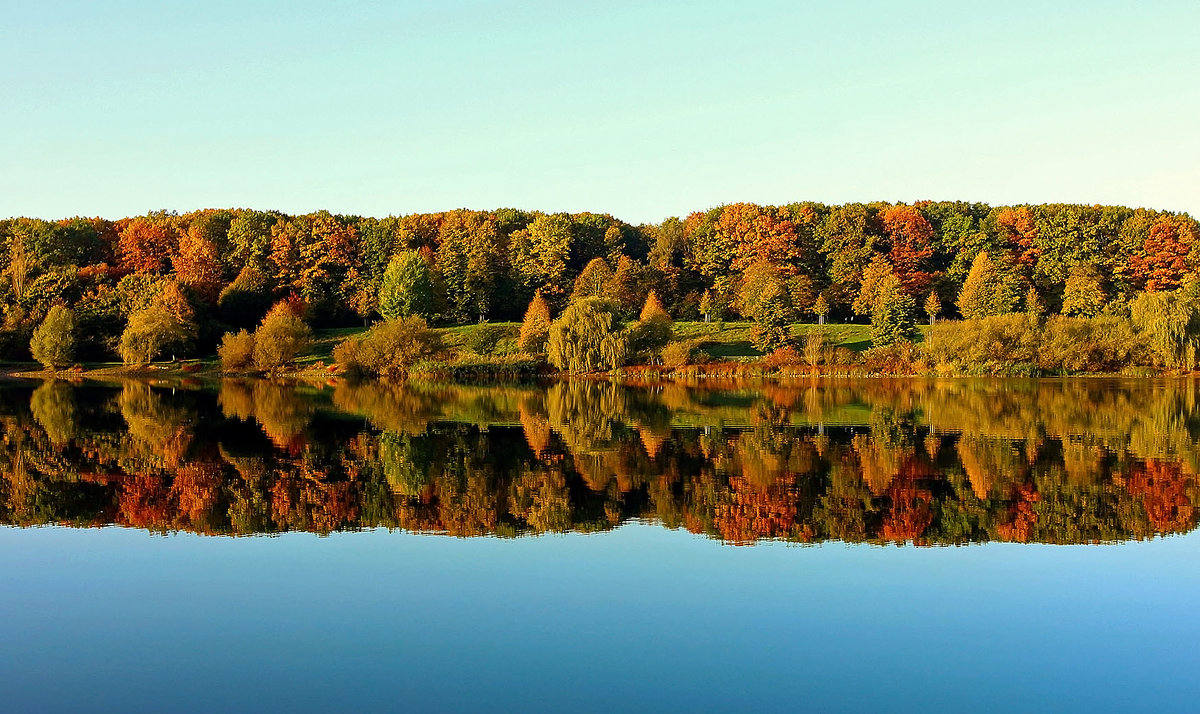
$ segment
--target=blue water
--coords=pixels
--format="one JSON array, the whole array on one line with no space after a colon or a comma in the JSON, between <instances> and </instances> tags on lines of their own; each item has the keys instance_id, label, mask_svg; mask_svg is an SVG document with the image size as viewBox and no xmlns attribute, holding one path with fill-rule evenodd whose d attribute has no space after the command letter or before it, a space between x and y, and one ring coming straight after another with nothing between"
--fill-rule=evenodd
<instances>
[{"instance_id":1,"label":"blue water","mask_svg":"<svg viewBox=\"0 0 1200 714\"><path fill-rule=\"evenodd\" d=\"M0 656L0 707L9 711L343 711L367 709L426 711L705 711L760 710L859 711L1189 711L1200 707L1200 534L1116 545L1057 546L1006 544L929 548L856 545L790 546L776 542L736 548L681 531L631 523L612 532L515 539L455 538L381 531L238 538L151 534L127 529L0 528L0 613L5 645Z\"/></svg>"}]
</instances>

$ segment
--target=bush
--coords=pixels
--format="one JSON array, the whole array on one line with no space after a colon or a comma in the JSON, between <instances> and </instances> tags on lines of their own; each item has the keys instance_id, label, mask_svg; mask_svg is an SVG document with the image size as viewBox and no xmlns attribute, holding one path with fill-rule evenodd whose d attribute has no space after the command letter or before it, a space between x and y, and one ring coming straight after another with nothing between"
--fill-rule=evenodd
<instances>
[{"instance_id":1,"label":"bush","mask_svg":"<svg viewBox=\"0 0 1200 714\"><path fill-rule=\"evenodd\" d=\"M1026 373L1037 369L1039 345L1042 339L1040 322L1023 313L1011 313L972 320L938 323L930 328L923 346L929 357L941 366L941 371L957 372L971 374L1001 374Z\"/></svg>"},{"instance_id":2,"label":"bush","mask_svg":"<svg viewBox=\"0 0 1200 714\"><path fill-rule=\"evenodd\" d=\"M1147 363L1153 360L1153 356L1136 333L1129 319L1110 316L1083 318L1056 316L1046 320L1039 356L1039 365L1043 370L1059 372L1116 372L1127 366Z\"/></svg>"},{"instance_id":3,"label":"bush","mask_svg":"<svg viewBox=\"0 0 1200 714\"><path fill-rule=\"evenodd\" d=\"M217 351L224 371L244 371L253 368L255 364L254 356L255 344L254 336L244 329L235 333L229 332L224 335Z\"/></svg>"},{"instance_id":4,"label":"bush","mask_svg":"<svg viewBox=\"0 0 1200 714\"><path fill-rule=\"evenodd\" d=\"M803 350L804 359L807 364L814 367L818 365L825 360L829 341L827 335L823 330L813 329L806 333L804 337Z\"/></svg>"},{"instance_id":5,"label":"bush","mask_svg":"<svg viewBox=\"0 0 1200 714\"><path fill-rule=\"evenodd\" d=\"M615 369L626 362L629 352L628 335L622 330L617 318L618 306L614 302L598 298L586 298L572 303L550 327L548 345L548 360L556 368L574 373L590 372Z\"/></svg>"},{"instance_id":6,"label":"bush","mask_svg":"<svg viewBox=\"0 0 1200 714\"><path fill-rule=\"evenodd\" d=\"M254 334L254 364L260 369L269 371L278 369L293 362L311 343L312 333L307 325L286 302L278 302L268 313Z\"/></svg>"},{"instance_id":7,"label":"bush","mask_svg":"<svg viewBox=\"0 0 1200 714\"><path fill-rule=\"evenodd\" d=\"M376 376L387 379L403 379L411 367L419 361L433 356L442 349L440 336L429 328L423 318L411 317L403 319L385 321L371 328L365 335L349 338L338 345L332 355L341 368L352 376Z\"/></svg>"},{"instance_id":8,"label":"bush","mask_svg":"<svg viewBox=\"0 0 1200 714\"><path fill-rule=\"evenodd\" d=\"M705 356L700 347L698 342L693 340L667 343L661 350L661 361L664 367L677 368L703 362Z\"/></svg>"},{"instance_id":9,"label":"bush","mask_svg":"<svg viewBox=\"0 0 1200 714\"><path fill-rule=\"evenodd\" d=\"M73 358L75 345L75 321L73 312L64 306L54 305L49 311L45 319L33 332L30 344L32 357L47 369L68 365Z\"/></svg>"}]
</instances>

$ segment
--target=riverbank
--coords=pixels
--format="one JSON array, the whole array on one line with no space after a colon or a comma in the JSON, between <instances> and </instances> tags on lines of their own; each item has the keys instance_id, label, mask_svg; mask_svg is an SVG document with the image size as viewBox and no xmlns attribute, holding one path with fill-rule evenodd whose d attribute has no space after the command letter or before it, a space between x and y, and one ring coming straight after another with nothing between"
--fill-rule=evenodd
<instances>
[{"instance_id":1,"label":"riverbank","mask_svg":"<svg viewBox=\"0 0 1200 714\"><path fill-rule=\"evenodd\" d=\"M930 341L931 327L921 326L914 342L873 348L868 325L842 324L793 324L789 329L794 346L766 354L754 348L750 340L751 322L681 322L673 324L673 343L688 346L683 362L627 365L608 375L639 380L782 378L818 376L1006 377L1102 376L1147 377L1190 374L1190 372L1138 365L1122 366L1110 360L1114 368L1069 369L1039 363L1034 353L1020 355L1020 359L960 361L953 358L965 354L966 346L956 346L951 354L942 354L946 347ZM490 381L523 380L566 376L547 363L543 356L526 354L517 346L520 323L508 322L432 328L443 346L439 356L412 364L408 374L415 378L458 381ZM219 377L227 375L215 354L199 358L131 366L116 362L84 362L65 370L47 371L32 363L2 365L0 371L6 377L76 379ZM260 372L236 373L240 376L264 376L320 380L342 377L342 371L333 356L335 347L348 338L366 333L365 327L318 330L310 346L290 368L268 374ZM1091 365L1106 364L1101 359Z\"/></svg>"}]
</instances>

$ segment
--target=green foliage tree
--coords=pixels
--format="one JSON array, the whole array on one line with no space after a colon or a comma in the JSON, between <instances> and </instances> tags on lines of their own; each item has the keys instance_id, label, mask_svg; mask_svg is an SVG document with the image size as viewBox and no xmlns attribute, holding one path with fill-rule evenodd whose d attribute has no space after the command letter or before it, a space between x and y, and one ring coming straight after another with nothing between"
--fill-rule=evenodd
<instances>
[{"instance_id":1,"label":"green foliage tree","mask_svg":"<svg viewBox=\"0 0 1200 714\"><path fill-rule=\"evenodd\" d=\"M1200 301L1183 290L1147 292L1139 293L1130 306L1130 317L1137 330L1156 354L1163 365L1171 369L1194 369L1197 365L1197 358L1200 353Z\"/></svg>"},{"instance_id":2,"label":"green foliage tree","mask_svg":"<svg viewBox=\"0 0 1200 714\"><path fill-rule=\"evenodd\" d=\"M254 364L259 369L269 371L275 370L290 364L311 345L312 331L287 302L280 301L270 310L254 334Z\"/></svg>"},{"instance_id":3,"label":"green foliage tree","mask_svg":"<svg viewBox=\"0 0 1200 714\"><path fill-rule=\"evenodd\" d=\"M625 363L629 352L628 338L618 319L619 308L615 303L599 298L586 298L570 304L563 313L550 327L547 352L550 363L556 368L573 373L583 373L616 369Z\"/></svg>"},{"instance_id":4,"label":"green foliage tree","mask_svg":"<svg viewBox=\"0 0 1200 714\"><path fill-rule=\"evenodd\" d=\"M384 272L379 297L379 311L388 320L414 316L428 318L432 315L434 308L434 293L431 272L427 261L417 251L405 251L392 258Z\"/></svg>"},{"instance_id":5,"label":"green foliage tree","mask_svg":"<svg viewBox=\"0 0 1200 714\"><path fill-rule=\"evenodd\" d=\"M893 275L886 278L880 283L871 315L871 339L874 346L885 346L912 340L916 333L913 316L916 310L915 301L905 291L898 277Z\"/></svg>"},{"instance_id":6,"label":"green foliage tree","mask_svg":"<svg viewBox=\"0 0 1200 714\"><path fill-rule=\"evenodd\" d=\"M147 364L167 352L185 350L194 334L194 329L181 320L161 303L155 302L131 314L126 328L121 337L118 350L125 364Z\"/></svg>"},{"instance_id":7,"label":"green foliage tree","mask_svg":"<svg viewBox=\"0 0 1200 714\"><path fill-rule=\"evenodd\" d=\"M238 274L234 281L221 291L217 302L219 314L222 320L231 325L248 327L258 324L272 304L272 286L268 276L252 264L247 264Z\"/></svg>"},{"instance_id":8,"label":"green foliage tree","mask_svg":"<svg viewBox=\"0 0 1200 714\"><path fill-rule=\"evenodd\" d=\"M29 347L33 358L48 369L69 365L74 357L75 345L75 317L71 310L61 305L53 305L42 323L33 332Z\"/></svg>"},{"instance_id":9,"label":"green foliage tree","mask_svg":"<svg viewBox=\"0 0 1200 714\"><path fill-rule=\"evenodd\" d=\"M1014 311L1018 301L1016 282L1011 276L994 263L985 250L976 256L959 295L958 303L959 311L965 319L979 319L986 316L1003 314Z\"/></svg>"},{"instance_id":10,"label":"green foliage tree","mask_svg":"<svg viewBox=\"0 0 1200 714\"><path fill-rule=\"evenodd\" d=\"M1064 288L1062 306L1062 313L1069 316L1090 317L1100 314L1107 302L1107 298L1098 269L1091 265L1078 265L1071 269Z\"/></svg>"},{"instance_id":11,"label":"green foliage tree","mask_svg":"<svg viewBox=\"0 0 1200 714\"><path fill-rule=\"evenodd\" d=\"M891 277L896 277L895 271L889 262L881 257L875 257L863 271L859 291L852 304L851 308L856 315L863 316L869 316L873 313L882 285Z\"/></svg>"}]
</instances>

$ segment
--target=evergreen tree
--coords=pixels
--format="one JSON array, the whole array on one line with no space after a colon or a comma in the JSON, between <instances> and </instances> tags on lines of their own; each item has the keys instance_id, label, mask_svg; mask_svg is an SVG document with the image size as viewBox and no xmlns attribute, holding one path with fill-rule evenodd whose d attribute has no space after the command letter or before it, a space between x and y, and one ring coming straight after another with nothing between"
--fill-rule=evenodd
<instances>
[{"instance_id":1,"label":"evergreen tree","mask_svg":"<svg viewBox=\"0 0 1200 714\"><path fill-rule=\"evenodd\" d=\"M671 318L654 290L651 290L648 294L638 319L643 322L647 322L653 320L664 320L671 323Z\"/></svg>"},{"instance_id":2,"label":"evergreen tree","mask_svg":"<svg viewBox=\"0 0 1200 714\"><path fill-rule=\"evenodd\" d=\"M916 333L913 317L916 309L915 301L905 291L901 282L896 276L892 275L884 279L879 285L874 307L871 314L871 337L873 346L886 346L905 341L911 341Z\"/></svg>"}]
</instances>

